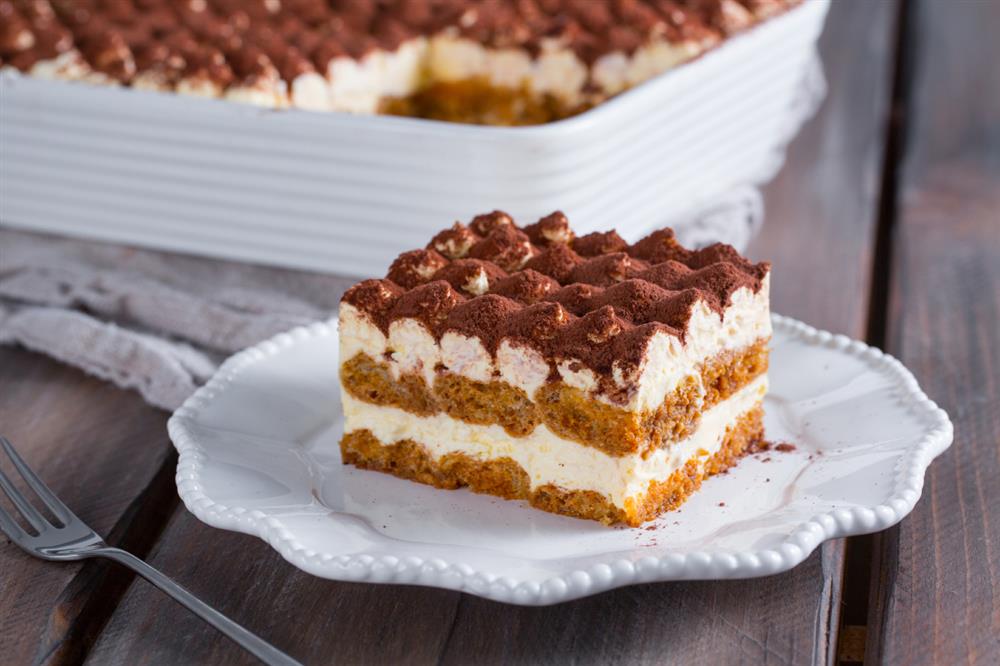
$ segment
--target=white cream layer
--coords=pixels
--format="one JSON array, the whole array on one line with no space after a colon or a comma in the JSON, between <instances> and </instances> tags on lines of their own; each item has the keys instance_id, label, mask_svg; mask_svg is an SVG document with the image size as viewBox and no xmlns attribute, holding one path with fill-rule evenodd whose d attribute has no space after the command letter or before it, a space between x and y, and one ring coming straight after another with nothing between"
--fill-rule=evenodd
<instances>
[{"instance_id":1,"label":"white cream layer","mask_svg":"<svg viewBox=\"0 0 1000 666\"><path fill-rule=\"evenodd\" d=\"M495 360L479 340L449 331L437 342L429 330L417 319L400 319L391 323L388 337L363 313L349 304L342 304L339 315L341 361L347 361L361 351L379 360L388 353L388 363L394 376L415 372L423 375L429 386L433 384L439 363L451 372L476 381L486 382L500 378L533 397L549 375L550 365L537 350L502 339ZM736 291L722 317L702 302L697 302L690 320L685 342L670 334L656 334L648 341L644 362L630 374L617 365L613 377L616 385L631 397L626 404L616 404L624 409L644 411L658 408L666 397L688 376L700 377L700 365L724 352L742 350L771 335L769 307L769 279L768 275L757 294L746 288ZM587 368L573 370L575 358L558 360L557 368L564 382L587 392L592 399L608 401L600 394L597 375Z\"/></svg>"},{"instance_id":2,"label":"white cream layer","mask_svg":"<svg viewBox=\"0 0 1000 666\"><path fill-rule=\"evenodd\" d=\"M32 76L47 79L70 80L88 80L92 76L93 71L79 52L75 49L71 49L51 59L39 61L33 65L30 71Z\"/></svg>"},{"instance_id":3,"label":"white cream layer","mask_svg":"<svg viewBox=\"0 0 1000 666\"><path fill-rule=\"evenodd\" d=\"M541 52L536 59L523 49L491 49L473 40L449 34L444 34L431 38L427 70L429 82L452 82L475 78L485 78L495 85L515 88L525 85L536 93L549 93L570 103L581 102L581 94L588 77L588 68L573 52L560 47L553 41L542 45Z\"/></svg>"},{"instance_id":4,"label":"white cream layer","mask_svg":"<svg viewBox=\"0 0 1000 666\"><path fill-rule=\"evenodd\" d=\"M498 86L517 88L523 85L535 93L552 95L573 106L585 101L585 90L588 80L605 94L612 95L639 84L675 66L693 58L711 46L691 41L674 43L659 38L639 48L631 55L621 52L610 53L601 57L590 67L573 52L554 39L543 42L538 56L534 59L528 51L521 49L494 49L450 32L430 38L427 71L429 82L451 82L481 77Z\"/></svg>"},{"instance_id":5,"label":"white cream layer","mask_svg":"<svg viewBox=\"0 0 1000 666\"><path fill-rule=\"evenodd\" d=\"M416 92L422 80L427 50L427 38L419 37L402 44L394 51L375 50L358 60L347 56L336 58L329 63L326 75L329 85L328 109L358 113L376 113L381 100L388 97L404 97Z\"/></svg>"},{"instance_id":6,"label":"white cream layer","mask_svg":"<svg viewBox=\"0 0 1000 666\"><path fill-rule=\"evenodd\" d=\"M622 52L611 53L603 56L594 63L592 71L592 79L603 92L613 95L640 84L676 66L693 58L709 47L692 41L676 43L658 40L639 48L631 56Z\"/></svg>"},{"instance_id":7,"label":"white cream layer","mask_svg":"<svg viewBox=\"0 0 1000 666\"><path fill-rule=\"evenodd\" d=\"M287 85L280 77L273 79L263 79L252 85L233 86L226 89L223 96L226 100L266 108L283 108L288 106Z\"/></svg>"},{"instance_id":8,"label":"white cream layer","mask_svg":"<svg viewBox=\"0 0 1000 666\"><path fill-rule=\"evenodd\" d=\"M616 506L621 508L628 497L640 497L646 493L651 481L663 481L693 458L703 462L720 450L727 427L761 403L768 387L767 376L763 376L703 414L699 427L691 436L666 448L657 450L644 458L640 455L614 457L592 447L558 437L542 424L526 437L513 437L496 425L473 425L442 414L427 417L417 416L399 409L375 405L357 400L344 391L345 432L367 429L384 445L408 439L422 444L435 459L458 452L483 461L508 457L522 467L530 477L532 488L551 484L567 490L591 490L603 494Z\"/></svg>"}]
</instances>

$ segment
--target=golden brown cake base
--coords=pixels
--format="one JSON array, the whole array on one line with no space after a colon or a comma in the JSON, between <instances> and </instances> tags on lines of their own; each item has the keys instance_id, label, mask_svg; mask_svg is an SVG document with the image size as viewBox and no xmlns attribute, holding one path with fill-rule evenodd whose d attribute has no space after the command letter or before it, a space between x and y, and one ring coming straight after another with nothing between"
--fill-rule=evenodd
<instances>
[{"instance_id":1,"label":"golden brown cake base","mask_svg":"<svg viewBox=\"0 0 1000 666\"><path fill-rule=\"evenodd\" d=\"M443 412L456 419L479 425L498 424L514 437L525 436L542 423L559 436L619 456L654 450L685 438L697 428L701 413L729 397L767 371L768 363L768 340L761 340L743 350L720 354L701 368L701 383L706 392L703 398L698 383L692 376L667 397L657 410L634 412L589 398L585 392L558 381L547 383L536 393L534 402L523 391L504 382L478 382L450 373L440 373L431 391L421 375L410 374L394 379L387 363L377 361L361 352L343 364L340 375L345 390L357 399L374 404L394 407L421 416Z\"/></svg>"},{"instance_id":2,"label":"golden brown cake base","mask_svg":"<svg viewBox=\"0 0 1000 666\"><path fill-rule=\"evenodd\" d=\"M522 467L508 457L485 461L475 459L461 453L448 454L439 459L433 458L422 445L412 440L404 440L388 445L383 444L369 430L359 430L344 434L340 444L343 461L361 468L379 471L444 489L467 487L476 492L511 499L527 500L534 507L553 513L594 520L607 524L622 523L635 527L681 505L701 484L704 478L728 469L757 441L763 438L763 410L759 405L742 416L727 430L721 449L705 461L694 457L663 482L651 482L646 494L637 501L630 498L623 508L615 506L604 496L594 491L566 490L548 484L532 489L528 475Z\"/></svg>"},{"instance_id":3,"label":"golden brown cake base","mask_svg":"<svg viewBox=\"0 0 1000 666\"><path fill-rule=\"evenodd\" d=\"M563 119L580 113L593 106L583 104L573 107L550 95L540 95L532 92L526 87L516 88L493 85L486 77L477 77L455 82L439 82L428 85L408 97L387 99L381 103L380 113L462 123L502 126L536 125Z\"/></svg>"}]
</instances>

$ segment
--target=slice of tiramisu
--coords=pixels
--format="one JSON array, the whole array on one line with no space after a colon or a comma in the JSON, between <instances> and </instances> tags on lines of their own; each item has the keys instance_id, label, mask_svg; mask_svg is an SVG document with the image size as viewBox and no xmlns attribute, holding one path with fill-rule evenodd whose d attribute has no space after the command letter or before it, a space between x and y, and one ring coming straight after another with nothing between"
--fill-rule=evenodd
<instances>
[{"instance_id":1,"label":"slice of tiramisu","mask_svg":"<svg viewBox=\"0 0 1000 666\"><path fill-rule=\"evenodd\" d=\"M681 247L667 228L629 245L613 231L575 237L561 212L520 228L503 212L493 212L440 232L426 248L403 253L392 264L385 279L361 281L344 295L339 314L342 395L346 422L341 447L344 462L445 488L467 486L477 492L526 501L543 510L605 522L638 525L680 505L706 477L730 467L762 433L762 400L767 389L769 318L769 264L753 264L725 244L692 251Z\"/></svg>"}]
</instances>

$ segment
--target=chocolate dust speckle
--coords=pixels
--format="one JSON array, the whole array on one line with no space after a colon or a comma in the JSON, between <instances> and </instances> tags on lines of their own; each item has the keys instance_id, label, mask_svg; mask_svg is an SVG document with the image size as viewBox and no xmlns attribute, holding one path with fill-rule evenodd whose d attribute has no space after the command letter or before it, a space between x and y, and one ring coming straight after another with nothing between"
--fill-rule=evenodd
<instances>
[{"instance_id":1,"label":"chocolate dust speckle","mask_svg":"<svg viewBox=\"0 0 1000 666\"><path fill-rule=\"evenodd\" d=\"M797 450L797 446L789 442L769 442L765 440L760 440L752 443L748 448L748 453L752 455L773 451L784 453L793 452ZM762 462L770 462L771 458L762 458Z\"/></svg>"}]
</instances>

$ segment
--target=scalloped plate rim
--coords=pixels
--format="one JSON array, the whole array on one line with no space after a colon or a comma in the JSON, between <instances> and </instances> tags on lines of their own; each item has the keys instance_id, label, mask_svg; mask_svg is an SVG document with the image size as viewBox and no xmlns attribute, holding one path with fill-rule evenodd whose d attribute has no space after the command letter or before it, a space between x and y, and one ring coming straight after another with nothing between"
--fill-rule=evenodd
<instances>
[{"instance_id":1,"label":"scalloped plate rim","mask_svg":"<svg viewBox=\"0 0 1000 666\"><path fill-rule=\"evenodd\" d=\"M946 413L924 394L911 372L893 357L862 342L817 329L789 317L772 314L774 326L797 340L849 354L865 362L872 370L890 378L900 392L899 402L928 423L922 438L897 463L891 499L876 506L835 509L817 514L793 528L777 547L755 551L699 551L602 562L537 581L518 581L438 557L428 558L317 553L300 545L279 518L257 510L219 504L204 495L200 481L201 445L189 427L202 409L226 389L243 369L310 338L336 335L336 319L299 327L234 354L222 364L213 377L184 402L168 420L168 433L179 455L176 478L179 496L189 511L207 525L260 537L290 563L309 573L334 580L410 584L457 590L503 602L525 605L545 605L575 599L630 584L676 580L747 578L781 573L803 562L823 541L878 531L892 526L909 514L921 496L925 473L931 462L949 447L953 439L953 426Z\"/></svg>"}]
</instances>

